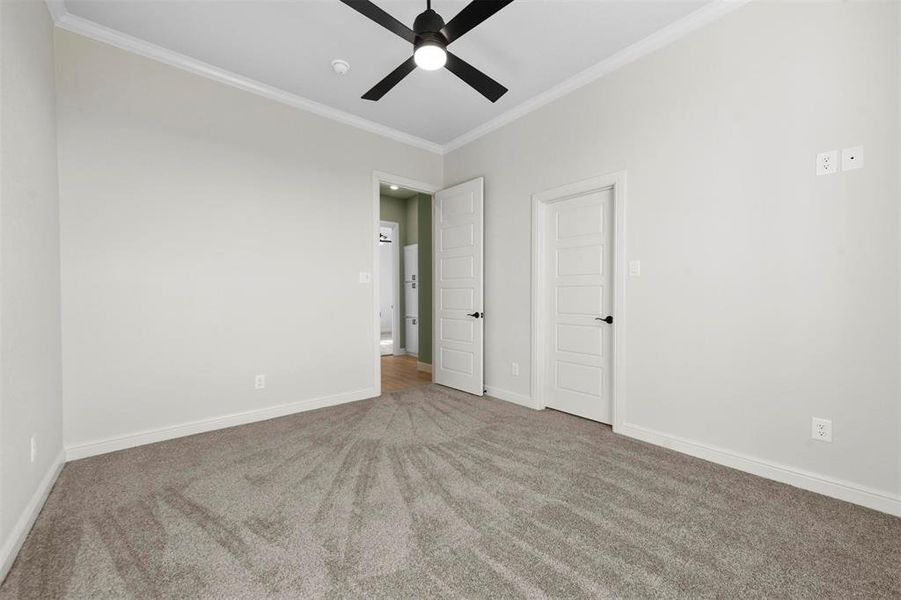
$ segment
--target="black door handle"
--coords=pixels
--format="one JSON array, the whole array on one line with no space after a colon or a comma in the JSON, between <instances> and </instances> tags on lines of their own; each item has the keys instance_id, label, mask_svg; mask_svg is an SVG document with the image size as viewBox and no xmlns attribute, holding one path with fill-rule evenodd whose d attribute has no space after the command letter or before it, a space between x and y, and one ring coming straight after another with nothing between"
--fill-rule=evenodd
<instances>
[{"instance_id":1,"label":"black door handle","mask_svg":"<svg viewBox=\"0 0 901 600\"><path fill-rule=\"evenodd\" d=\"M613 317L609 315L605 318L597 317L594 319L598 321L603 321L609 324L613 324Z\"/></svg>"},{"instance_id":2,"label":"black door handle","mask_svg":"<svg viewBox=\"0 0 901 600\"><path fill-rule=\"evenodd\" d=\"M480 318L482 317L482 313L476 312L472 313L470 313L466 315L472 317L476 318Z\"/></svg>"}]
</instances>

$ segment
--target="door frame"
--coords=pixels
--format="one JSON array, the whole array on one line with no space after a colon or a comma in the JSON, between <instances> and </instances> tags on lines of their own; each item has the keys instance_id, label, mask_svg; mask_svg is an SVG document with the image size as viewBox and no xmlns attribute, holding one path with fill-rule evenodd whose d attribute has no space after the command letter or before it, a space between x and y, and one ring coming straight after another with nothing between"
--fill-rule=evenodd
<instances>
[{"instance_id":1,"label":"door frame","mask_svg":"<svg viewBox=\"0 0 901 600\"><path fill-rule=\"evenodd\" d=\"M380 202L380 183L392 184L419 192L431 195L434 203L434 194L443 187L439 184L419 181L385 172L374 170L372 174L372 227L371 231L372 265L372 285L371 308L372 329L371 336L374 361L374 387L377 397L381 395L380 323L379 316L380 305L379 288L380 283L379 254Z\"/></svg>"},{"instance_id":2,"label":"door frame","mask_svg":"<svg viewBox=\"0 0 901 600\"><path fill-rule=\"evenodd\" d=\"M612 312L614 316L612 376L611 421L614 432L619 432L625 421L625 405L626 393L625 362L626 319L625 300L626 250L625 230L626 216L626 171L619 171L560 186L532 195L532 222L531 345L531 392L534 409L545 409L545 401L542 394L545 373L544 353L539 350L546 346L545 341L547 334L545 297L546 287L546 277L543 260L546 243L546 218L549 205L594 191L612 189L614 218L613 237L613 301Z\"/></svg>"},{"instance_id":3,"label":"door frame","mask_svg":"<svg viewBox=\"0 0 901 600\"><path fill-rule=\"evenodd\" d=\"M388 228L392 230L394 248L392 252L395 280L395 284L392 293L393 298L392 321L393 355L402 355L403 353L399 345L399 320L400 316L399 303L399 293L398 279L401 275L399 271L400 265L399 245L400 243L399 234L400 230L398 222L390 221L380 221L380 228ZM379 286L381 283L381 268L378 274L380 279ZM379 342L381 342L381 333L379 330ZM381 357L381 343L379 349Z\"/></svg>"}]
</instances>

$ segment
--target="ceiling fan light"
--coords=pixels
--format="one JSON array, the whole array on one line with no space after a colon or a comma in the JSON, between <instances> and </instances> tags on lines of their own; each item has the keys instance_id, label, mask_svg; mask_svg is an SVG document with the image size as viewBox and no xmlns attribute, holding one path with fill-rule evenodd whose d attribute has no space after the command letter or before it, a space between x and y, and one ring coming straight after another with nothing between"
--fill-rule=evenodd
<instances>
[{"instance_id":1,"label":"ceiling fan light","mask_svg":"<svg viewBox=\"0 0 901 600\"><path fill-rule=\"evenodd\" d=\"M425 70L431 71L440 69L445 66L447 55L445 49L441 46L435 43L425 43L420 45L415 49L414 56L414 60L417 66Z\"/></svg>"}]
</instances>

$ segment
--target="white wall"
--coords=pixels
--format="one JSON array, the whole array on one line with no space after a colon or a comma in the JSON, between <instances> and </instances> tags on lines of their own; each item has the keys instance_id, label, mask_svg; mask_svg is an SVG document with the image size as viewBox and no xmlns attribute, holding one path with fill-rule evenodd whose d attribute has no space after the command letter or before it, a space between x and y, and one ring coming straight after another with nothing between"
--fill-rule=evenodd
<instances>
[{"instance_id":1,"label":"white wall","mask_svg":"<svg viewBox=\"0 0 901 600\"><path fill-rule=\"evenodd\" d=\"M627 258L642 260L642 274L627 283L627 423L891 494L899 492L899 179L899 71L897 3L755 3L447 155L444 181L450 185L483 174L486 186L486 385L520 394L530 393L530 195L562 184L624 169L628 171ZM816 178L813 161L817 152L864 144L865 169ZM833 444L809 440L812 415L834 420ZM523 365L518 377L511 376L511 360Z\"/></svg>"},{"instance_id":2,"label":"white wall","mask_svg":"<svg viewBox=\"0 0 901 600\"><path fill-rule=\"evenodd\" d=\"M305 113L60 30L56 35L60 149L65 443L71 447L162 428L336 395L343 399L374 394L375 337L372 284L359 284L359 272L372 271L375 250L371 171L378 170L425 181L442 181L442 157ZM252 381L256 373L267 374L267 389L255 392ZM94 445L75 454L98 450Z\"/></svg>"},{"instance_id":3,"label":"white wall","mask_svg":"<svg viewBox=\"0 0 901 600\"><path fill-rule=\"evenodd\" d=\"M391 333L394 316L394 303L397 287L395 273L394 248L401 242L394 236L392 227L381 227L380 232L388 237L392 243L379 244L379 253L380 285L379 289L380 299L380 332L385 333ZM393 340L396 345L400 340Z\"/></svg>"},{"instance_id":4,"label":"white wall","mask_svg":"<svg viewBox=\"0 0 901 600\"><path fill-rule=\"evenodd\" d=\"M30 525L30 520L59 465L62 436L60 341L60 276L56 126L51 22L44 1L0 2L0 139L0 580ZM34 435L38 446L34 463L30 462L30 439Z\"/></svg>"}]
</instances>

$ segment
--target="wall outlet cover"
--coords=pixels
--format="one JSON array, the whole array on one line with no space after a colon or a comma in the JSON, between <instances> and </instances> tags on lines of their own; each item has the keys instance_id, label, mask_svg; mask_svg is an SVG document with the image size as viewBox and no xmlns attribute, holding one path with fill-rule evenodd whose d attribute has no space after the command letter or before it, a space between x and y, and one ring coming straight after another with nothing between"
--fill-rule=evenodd
<instances>
[{"instance_id":1,"label":"wall outlet cover","mask_svg":"<svg viewBox=\"0 0 901 600\"><path fill-rule=\"evenodd\" d=\"M641 275L641 264L640 260L630 260L628 264L629 276L636 277Z\"/></svg>"},{"instance_id":2,"label":"wall outlet cover","mask_svg":"<svg viewBox=\"0 0 901 600\"><path fill-rule=\"evenodd\" d=\"M826 442L832 442L832 421L828 419L813 417L811 423L811 438L815 440Z\"/></svg>"},{"instance_id":3,"label":"wall outlet cover","mask_svg":"<svg viewBox=\"0 0 901 600\"><path fill-rule=\"evenodd\" d=\"M834 151L825 152L818 154L816 160L816 173L818 176L832 174L838 172L838 168L839 154L837 150L832 150Z\"/></svg>"},{"instance_id":4,"label":"wall outlet cover","mask_svg":"<svg viewBox=\"0 0 901 600\"><path fill-rule=\"evenodd\" d=\"M864 164L863 146L857 146L853 147L842 149L841 160L841 165L842 171L848 171L862 168Z\"/></svg>"}]
</instances>

